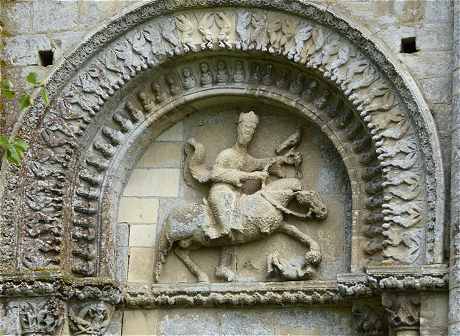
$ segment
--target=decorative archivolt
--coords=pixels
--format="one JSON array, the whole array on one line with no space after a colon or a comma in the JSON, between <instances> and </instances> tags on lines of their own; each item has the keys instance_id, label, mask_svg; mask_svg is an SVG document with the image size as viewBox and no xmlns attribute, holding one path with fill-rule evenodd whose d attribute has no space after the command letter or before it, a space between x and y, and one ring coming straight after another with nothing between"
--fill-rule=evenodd
<instances>
[{"instance_id":1,"label":"decorative archivolt","mask_svg":"<svg viewBox=\"0 0 460 336\"><path fill-rule=\"evenodd\" d=\"M98 274L98 250L100 242L100 193L104 178L120 145L146 119L158 119L163 106L176 97L207 86L254 86L298 96L306 101L310 92L313 104L340 127L344 128L366 168L363 179L367 181L369 235L382 238L373 240L365 247L370 254L383 249L383 258L389 262L406 263L432 262L439 259L441 229L437 227L442 205L438 193L442 186L436 136L428 133L427 115L416 116L417 107L400 80L380 53L368 41L363 46L355 45L362 37L342 21L316 8L294 2L298 17L275 10L238 8L185 10L162 15L163 5L176 6L168 1L144 6L124 16L87 41L55 74L49 85L53 100L44 113L39 113L43 107L39 103L26 116L18 133L33 144L20 171L10 173L3 201L2 243L6 246L17 243L19 247L20 268L35 269L53 266L61 267L69 260L73 273L92 277ZM129 100L124 111L112 114L110 123L102 123L99 114L116 93L141 72L190 54L206 55L238 52L254 59L265 54L309 71L337 88L346 99L344 106L339 105L339 100L329 97L327 91L315 92L318 82L298 75L283 74L266 62L263 69L243 64L243 71L238 70L238 63L216 63L216 69L200 68L199 73L185 69L151 84L149 92ZM348 31L351 41L327 25ZM63 248L65 239L69 241L70 255L65 255ZM17 222L19 241L14 240ZM105 45L94 53L94 45ZM426 257L424 261L422 249L426 244ZM62 87L57 92L56 82Z\"/></svg>"}]
</instances>

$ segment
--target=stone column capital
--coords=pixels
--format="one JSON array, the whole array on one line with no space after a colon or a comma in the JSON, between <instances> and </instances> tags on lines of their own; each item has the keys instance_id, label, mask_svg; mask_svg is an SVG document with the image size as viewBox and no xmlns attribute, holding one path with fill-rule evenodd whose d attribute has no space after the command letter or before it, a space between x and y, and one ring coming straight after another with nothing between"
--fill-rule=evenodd
<instances>
[{"instance_id":1,"label":"stone column capital","mask_svg":"<svg viewBox=\"0 0 460 336\"><path fill-rule=\"evenodd\" d=\"M382 298L382 304L387 312L388 314L388 323L398 336L403 335L417 335L420 328L420 296L416 293L412 294L404 293L383 293Z\"/></svg>"}]
</instances>

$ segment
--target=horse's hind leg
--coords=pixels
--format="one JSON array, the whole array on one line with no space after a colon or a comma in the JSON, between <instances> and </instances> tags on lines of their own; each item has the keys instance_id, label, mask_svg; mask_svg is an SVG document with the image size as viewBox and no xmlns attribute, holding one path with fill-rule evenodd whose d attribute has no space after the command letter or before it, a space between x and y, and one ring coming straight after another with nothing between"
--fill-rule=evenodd
<instances>
[{"instance_id":1,"label":"horse's hind leg","mask_svg":"<svg viewBox=\"0 0 460 336\"><path fill-rule=\"evenodd\" d=\"M219 264L216 268L216 273L215 273L218 278L222 278L229 282L237 280L236 267L236 255L234 245L229 247L224 247L222 248L220 257Z\"/></svg>"},{"instance_id":2,"label":"horse's hind leg","mask_svg":"<svg viewBox=\"0 0 460 336\"><path fill-rule=\"evenodd\" d=\"M189 256L190 251L186 249L184 249L180 247L175 247L174 252L178 257L190 271L198 280L200 282L209 282L209 278L208 277Z\"/></svg>"}]
</instances>

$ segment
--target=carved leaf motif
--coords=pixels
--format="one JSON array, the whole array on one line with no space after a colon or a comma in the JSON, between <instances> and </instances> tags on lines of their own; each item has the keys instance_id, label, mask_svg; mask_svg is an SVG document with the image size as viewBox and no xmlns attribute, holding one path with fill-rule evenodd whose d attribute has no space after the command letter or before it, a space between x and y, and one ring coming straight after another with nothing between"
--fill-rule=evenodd
<instances>
[{"instance_id":1,"label":"carved leaf motif","mask_svg":"<svg viewBox=\"0 0 460 336\"><path fill-rule=\"evenodd\" d=\"M352 78L347 79L347 85L343 85L345 88L344 95L350 95L354 91L364 88L368 87L379 78L379 74L376 68L372 66L366 61L366 65L362 64L362 67L356 69L360 71L354 72ZM361 78L355 77L360 73Z\"/></svg>"},{"instance_id":2,"label":"carved leaf motif","mask_svg":"<svg viewBox=\"0 0 460 336\"><path fill-rule=\"evenodd\" d=\"M316 28L312 30L312 37L304 50L306 52L304 52L306 57L310 57L311 56L322 49L327 38L327 34L323 30L319 28Z\"/></svg>"},{"instance_id":3,"label":"carved leaf motif","mask_svg":"<svg viewBox=\"0 0 460 336\"><path fill-rule=\"evenodd\" d=\"M419 255L422 244L423 238L423 229L417 229L406 231L401 232L392 228L389 230L382 233L388 238L384 241L389 245L385 247L384 254L387 257L409 264L414 263L417 259Z\"/></svg>"},{"instance_id":4,"label":"carved leaf motif","mask_svg":"<svg viewBox=\"0 0 460 336\"><path fill-rule=\"evenodd\" d=\"M73 84L68 88L65 96L69 101L71 103L80 106L83 110L89 112L90 116L94 116L99 109L99 105L103 102L100 97L91 94L87 94L80 90L77 85Z\"/></svg>"},{"instance_id":5,"label":"carved leaf motif","mask_svg":"<svg viewBox=\"0 0 460 336\"><path fill-rule=\"evenodd\" d=\"M161 30L161 34L165 40L167 42L178 52L178 48L182 45L181 44L180 40L176 32L177 32L176 27L176 19L173 17L167 17L162 21L160 26Z\"/></svg>"},{"instance_id":6,"label":"carved leaf motif","mask_svg":"<svg viewBox=\"0 0 460 336\"><path fill-rule=\"evenodd\" d=\"M63 319L64 308L62 303L56 299L50 299L44 302L38 302L34 303L30 302L23 302L18 305L19 311L19 320L21 327L22 334L27 335L53 335L60 329Z\"/></svg>"},{"instance_id":7,"label":"carved leaf motif","mask_svg":"<svg viewBox=\"0 0 460 336\"><path fill-rule=\"evenodd\" d=\"M176 25L178 29L182 34L181 38L184 50L187 52L195 49L193 43L193 34L195 25L191 19L187 16L182 14L176 17Z\"/></svg>"},{"instance_id":8,"label":"carved leaf motif","mask_svg":"<svg viewBox=\"0 0 460 336\"><path fill-rule=\"evenodd\" d=\"M203 45L207 46L208 47L212 47L213 37L212 26L213 28L215 17L215 13L207 13L203 15L203 16L199 21L198 29L203 39Z\"/></svg>"},{"instance_id":9,"label":"carved leaf motif","mask_svg":"<svg viewBox=\"0 0 460 336\"><path fill-rule=\"evenodd\" d=\"M138 54L142 56L145 60L149 59L151 48L149 41L150 37L150 33L147 31L142 30L135 32L128 40L132 46L133 50Z\"/></svg>"},{"instance_id":10,"label":"carved leaf motif","mask_svg":"<svg viewBox=\"0 0 460 336\"><path fill-rule=\"evenodd\" d=\"M160 28L155 24L150 24L146 26L145 25L144 30L147 34L144 35L146 39L150 42L151 48L153 55L162 55L165 53L162 41L163 41L162 36L160 32Z\"/></svg>"},{"instance_id":11,"label":"carved leaf motif","mask_svg":"<svg viewBox=\"0 0 460 336\"><path fill-rule=\"evenodd\" d=\"M250 35L249 26L251 22L252 18L252 14L249 12L245 11L241 11L237 13L237 18L236 31L238 35L240 44L236 46L242 50L246 50L248 48L250 40Z\"/></svg>"},{"instance_id":12,"label":"carved leaf motif","mask_svg":"<svg viewBox=\"0 0 460 336\"><path fill-rule=\"evenodd\" d=\"M216 24L219 29L218 38L220 47L230 47L229 41L230 37L230 33L232 28L232 22L228 14L226 14L222 12L218 12L215 16L215 20Z\"/></svg>"},{"instance_id":13,"label":"carved leaf motif","mask_svg":"<svg viewBox=\"0 0 460 336\"><path fill-rule=\"evenodd\" d=\"M109 76L107 69L102 61L98 60L93 64L89 66L88 72L92 78L99 80L99 85L106 90L108 95L112 95L114 92L113 88L119 88L119 83L115 76Z\"/></svg>"},{"instance_id":14,"label":"carved leaf motif","mask_svg":"<svg viewBox=\"0 0 460 336\"><path fill-rule=\"evenodd\" d=\"M266 25L267 21L266 18L266 14L261 12L257 12L252 15L251 25L253 29L251 36L251 42L250 49L262 50L266 50Z\"/></svg>"},{"instance_id":15,"label":"carved leaf motif","mask_svg":"<svg viewBox=\"0 0 460 336\"><path fill-rule=\"evenodd\" d=\"M115 72L122 74L124 73L124 68L122 64L118 61L118 58L116 52L112 49L110 49L106 51L105 56L103 62L107 68L108 69Z\"/></svg>"},{"instance_id":16,"label":"carved leaf motif","mask_svg":"<svg viewBox=\"0 0 460 336\"><path fill-rule=\"evenodd\" d=\"M294 47L295 52L294 61L298 61L301 59L304 46L306 42L307 41L311 38L312 34L313 27L305 22L300 24L294 38L295 44L295 49Z\"/></svg>"}]
</instances>

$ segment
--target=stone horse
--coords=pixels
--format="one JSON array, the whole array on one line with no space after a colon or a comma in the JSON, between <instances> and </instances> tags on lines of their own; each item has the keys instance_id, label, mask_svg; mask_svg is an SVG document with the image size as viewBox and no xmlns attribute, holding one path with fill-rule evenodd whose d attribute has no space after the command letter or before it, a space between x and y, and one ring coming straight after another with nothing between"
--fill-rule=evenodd
<instances>
[{"instance_id":1,"label":"stone horse","mask_svg":"<svg viewBox=\"0 0 460 336\"><path fill-rule=\"evenodd\" d=\"M220 247L224 248L244 244L265 238L277 232L283 233L298 241L308 249L305 256L306 265L317 266L321 260L321 255L319 246L313 239L293 225L287 224L284 220L284 215L292 215L299 218L308 219L314 218L323 219L327 217L327 208L316 191L310 190L304 190L301 181L297 178L281 178L267 184L263 183L261 189L250 195L243 195L240 200L240 209L242 221L242 229L233 231L231 235L225 235L212 239L208 235L209 229L215 226L212 212L206 200L201 203L193 203L173 209L167 217L160 235L155 261L154 278L155 283L159 281L162 266L171 249L200 282L209 282L208 277L190 257L190 251L208 247ZM217 269L216 275L223 277L230 281L235 279L228 271L220 265ZM286 208L291 200L296 200L301 207L305 209L305 213L300 213Z\"/></svg>"}]
</instances>

